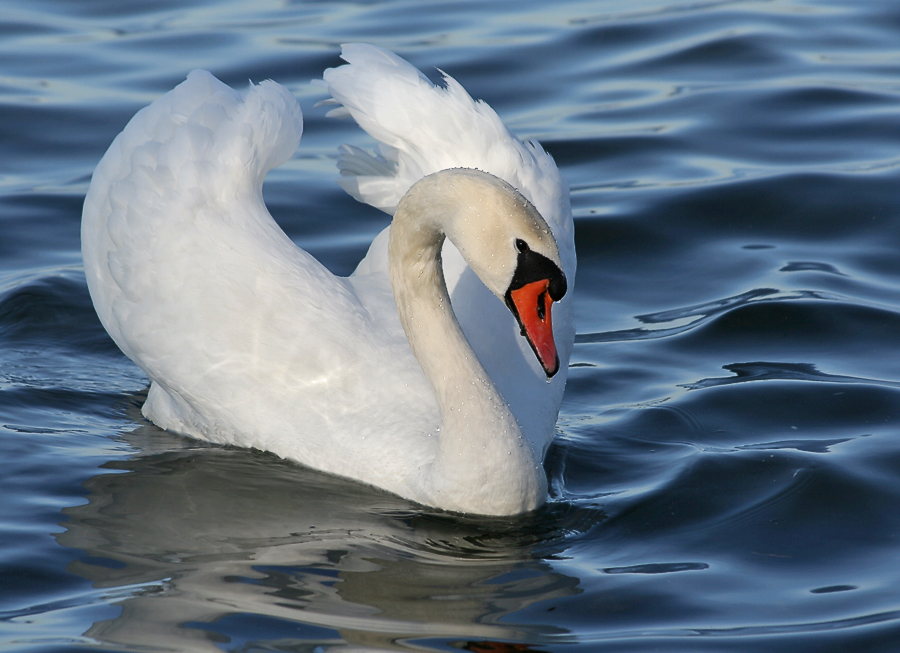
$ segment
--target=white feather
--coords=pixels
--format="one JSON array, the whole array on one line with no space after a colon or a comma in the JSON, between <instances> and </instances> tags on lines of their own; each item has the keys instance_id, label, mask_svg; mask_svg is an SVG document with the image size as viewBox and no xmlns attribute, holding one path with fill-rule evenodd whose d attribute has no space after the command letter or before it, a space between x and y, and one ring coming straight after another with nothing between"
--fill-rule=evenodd
<instances>
[{"instance_id":1,"label":"white feather","mask_svg":"<svg viewBox=\"0 0 900 653\"><path fill-rule=\"evenodd\" d=\"M204 71L195 71L179 86L137 114L110 147L95 171L83 210L82 243L88 286L102 323L120 347L153 381L143 414L165 429L210 441L265 449L308 465L382 487L418 501L410 476L434 462L440 422L435 396L410 348L398 319L387 271L387 230L378 237L352 277L339 279L290 241L272 219L262 202L261 187L266 172L289 158L299 144L303 118L294 96L270 80L237 93ZM352 148L341 149L342 185L357 198L390 212L418 178L445 168L470 167L490 172L518 188L546 218L558 241L563 268L571 284L576 270L568 194L551 159L536 144L525 145L512 136L489 107L472 101L460 86L448 78L448 89L434 87L415 68L387 51L356 44L343 50L350 65L327 71L324 80L333 96L361 126L385 144L377 155ZM542 454L553 434L573 338L571 292L553 311L562 370L549 384L508 311L480 282L448 244L445 266L454 309L470 341L534 448Z\"/></svg>"}]
</instances>

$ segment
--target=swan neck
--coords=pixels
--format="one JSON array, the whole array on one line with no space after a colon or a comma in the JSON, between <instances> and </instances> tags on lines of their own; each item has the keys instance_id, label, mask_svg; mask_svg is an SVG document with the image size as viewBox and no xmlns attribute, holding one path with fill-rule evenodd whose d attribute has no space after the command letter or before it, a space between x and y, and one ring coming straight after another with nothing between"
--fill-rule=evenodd
<instances>
[{"instance_id":1,"label":"swan neck","mask_svg":"<svg viewBox=\"0 0 900 653\"><path fill-rule=\"evenodd\" d=\"M449 445L446 429L448 422L459 421L462 407L472 402L483 403L486 398L497 399L496 403L505 408L505 404L469 344L454 314L443 274L441 251L445 237L440 229L419 227L412 230L405 227L409 222L395 218L392 225L389 248L391 263L391 280L400 319L414 354L435 391L442 418L442 445Z\"/></svg>"},{"instance_id":2,"label":"swan neck","mask_svg":"<svg viewBox=\"0 0 900 653\"><path fill-rule=\"evenodd\" d=\"M484 514L511 514L533 509L543 501L546 493L546 480L539 456L524 436L511 411L482 366L467 340L454 314L443 274L441 254L448 222L454 219L455 207L437 202L407 201L408 195L397 209L390 231L389 256L391 280L399 316L413 352L435 393L441 419L438 452L424 482L440 504L462 512L480 512Z\"/></svg>"}]
</instances>

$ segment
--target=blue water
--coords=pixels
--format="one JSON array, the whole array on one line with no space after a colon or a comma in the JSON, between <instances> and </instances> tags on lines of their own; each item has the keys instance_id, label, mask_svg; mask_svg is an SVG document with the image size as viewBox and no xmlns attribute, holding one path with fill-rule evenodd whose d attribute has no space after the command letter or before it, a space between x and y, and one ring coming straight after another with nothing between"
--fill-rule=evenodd
<instances>
[{"instance_id":1,"label":"blue water","mask_svg":"<svg viewBox=\"0 0 900 653\"><path fill-rule=\"evenodd\" d=\"M890 0L447 2L432 0L366 2L178 1L0 0L0 647L5 651L319 651L334 650L883 652L900 650L900 4ZM252 451L204 445L163 432L139 416L148 381L111 343L93 313L81 269L78 234L81 205L93 167L130 116L201 66L234 86L273 77L297 94L306 115L306 133L296 158L270 175L265 191L271 210L292 238L340 274L350 272L387 217L355 203L334 184L334 151L340 143L372 144L352 123L325 119L321 92L307 82L338 62L339 42L364 40L393 49L436 78L438 66L492 105L518 135L541 140L571 185L580 265L575 286L578 336L555 444L547 458L553 501L533 515L505 520L452 517Z\"/></svg>"}]
</instances>

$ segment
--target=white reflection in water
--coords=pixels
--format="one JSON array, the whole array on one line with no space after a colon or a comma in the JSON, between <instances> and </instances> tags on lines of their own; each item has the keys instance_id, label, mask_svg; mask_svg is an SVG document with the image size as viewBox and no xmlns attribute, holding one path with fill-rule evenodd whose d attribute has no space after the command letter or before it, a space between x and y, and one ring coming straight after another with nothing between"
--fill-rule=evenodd
<instances>
[{"instance_id":1,"label":"white reflection in water","mask_svg":"<svg viewBox=\"0 0 900 653\"><path fill-rule=\"evenodd\" d=\"M129 589L118 618L95 623L85 635L111 645L218 651L216 622L230 615L261 615L290 624L314 625L335 631L323 640L320 629L306 629L322 645L396 649L401 638L442 638L475 646L493 641L540 642L568 640L561 628L514 617L514 613L535 603L579 593L578 580L559 573L533 550L564 536L565 525L547 515L515 520L468 520L440 513L428 513L393 495L284 462L268 454L196 444L145 426L127 437L141 449L164 449L110 466L125 472L96 475L85 484L90 502L66 510L65 532L58 535L59 544L83 550L88 556L71 564L68 570L91 580L96 588Z\"/></svg>"}]
</instances>

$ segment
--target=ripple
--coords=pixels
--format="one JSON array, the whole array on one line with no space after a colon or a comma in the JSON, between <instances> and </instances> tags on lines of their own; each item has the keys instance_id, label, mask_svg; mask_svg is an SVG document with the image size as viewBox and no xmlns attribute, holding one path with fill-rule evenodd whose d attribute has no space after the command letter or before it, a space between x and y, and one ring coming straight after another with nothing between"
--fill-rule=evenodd
<instances>
[{"instance_id":1,"label":"ripple","mask_svg":"<svg viewBox=\"0 0 900 653\"><path fill-rule=\"evenodd\" d=\"M737 448L743 450L768 450L791 449L804 452L813 453L827 453L835 446L852 440L852 438L835 438L837 439L815 440L789 440L741 445Z\"/></svg>"},{"instance_id":2,"label":"ripple","mask_svg":"<svg viewBox=\"0 0 900 653\"><path fill-rule=\"evenodd\" d=\"M701 571L709 568L709 564L694 562L683 562L679 563L658 563L642 564L623 567L613 567L602 569L603 573L610 574L663 574L687 571Z\"/></svg>"},{"instance_id":3,"label":"ripple","mask_svg":"<svg viewBox=\"0 0 900 653\"><path fill-rule=\"evenodd\" d=\"M803 272L810 271L821 272L846 277L847 275L841 272L833 265L828 263L807 261L798 261L794 262L790 262L779 270L785 272Z\"/></svg>"},{"instance_id":4,"label":"ripple","mask_svg":"<svg viewBox=\"0 0 900 653\"><path fill-rule=\"evenodd\" d=\"M890 622L900 621L900 610L892 610L832 620L808 622L762 625L727 628L699 628L694 631L697 635L720 637L812 633L840 630Z\"/></svg>"},{"instance_id":5,"label":"ripple","mask_svg":"<svg viewBox=\"0 0 900 653\"><path fill-rule=\"evenodd\" d=\"M839 592L851 591L859 589L857 586L851 585L834 585L830 586L817 588L810 590L810 593L817 594L828 594L832 593Z\"/></svg>"},{"instance_id":6,"label":"ripple","mask_svg":"<svg viewBox=\"0 0 900 653\"><path fill-rule=\"evenodd\" d=\"M670 325L664 328L647 329L643 327L602 333L576 334L576 343L582 344L663 338L683 333L701 326L721 315L741 307L765 302L786 301L794 301L804 299L834 300L834 296L818 291L781 291L770 288L760 288L722 299L664 311L636 316L637 320L646 324L661 325Z\"/></svg>"},{"instance_id":7,"label":"ripple","mask_svg":"<svg viewBox=\"0 0 900 653\"><path fill-rule=\"evenodd\" d=\"M92 306L82 274L78 271L64 269L34 276L21 280L8 281L5 285L6 289L0 296L0 342L11 348L24 347L53 347L75 350L79 352L109 354L120 357L120 353L102 327Z\"/></svg>"},{"instance_id":8,"label":"ripple","mask_svg":"<svg viewBox=\"0 0 900 653\"><path fill-rule=\"evenodd\" d=\"M692 390L754 381L787 380L806 381L848 384L869 384L900 388L900 382L830 374L819 371L814 364L800 363L754 362L750 363L736 363L723 366L723 368L734 373L734 377L709 378L680 386Z\"/></svg>"}]
</instances>

